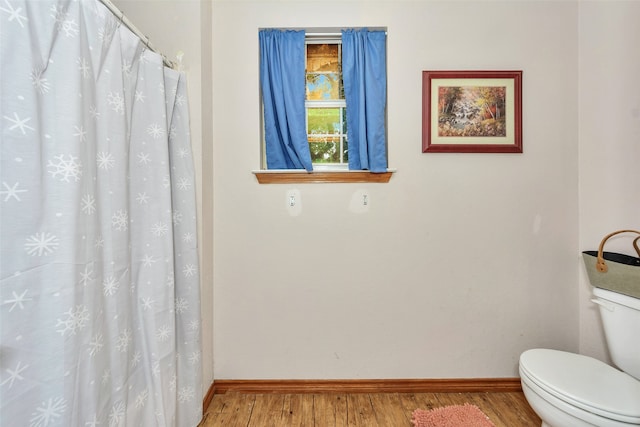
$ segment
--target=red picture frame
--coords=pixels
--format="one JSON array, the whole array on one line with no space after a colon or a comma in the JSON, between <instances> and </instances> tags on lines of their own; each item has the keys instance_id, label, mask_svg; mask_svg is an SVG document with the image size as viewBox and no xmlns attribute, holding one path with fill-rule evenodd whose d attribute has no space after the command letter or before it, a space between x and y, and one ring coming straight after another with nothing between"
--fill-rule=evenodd
<instances>
[{"instance_id":1,"label":"red picture frame","mask_svg":"<svg viewBox=\"0 0 640 427\"><path fill-rule=\"evenodd\" d=\"M424 153L438 152L453 153L522 153L522 70L514 71L422 71L423 93L423 128L422 148Z\"/></svg>"}]
</instances>

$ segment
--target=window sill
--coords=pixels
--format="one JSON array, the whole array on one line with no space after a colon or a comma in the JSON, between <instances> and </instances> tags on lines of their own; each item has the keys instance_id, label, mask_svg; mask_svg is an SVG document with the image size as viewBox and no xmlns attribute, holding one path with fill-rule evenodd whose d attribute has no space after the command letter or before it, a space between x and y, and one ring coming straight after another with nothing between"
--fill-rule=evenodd
<instances>
[{"instance_id":1,"label":"window sill","mask_svg":"<svg viewBox=\"0 0 640 427\"><path fill-rule=\"evenodd\" d=\"M304 170L257 170L252 172L256 177L259 184L275 184L298 183L388 183L395 170L388 169L387 172L379 173L373 173L366 171L316 171L308 172Z\"/></svg>"}]
</instances>

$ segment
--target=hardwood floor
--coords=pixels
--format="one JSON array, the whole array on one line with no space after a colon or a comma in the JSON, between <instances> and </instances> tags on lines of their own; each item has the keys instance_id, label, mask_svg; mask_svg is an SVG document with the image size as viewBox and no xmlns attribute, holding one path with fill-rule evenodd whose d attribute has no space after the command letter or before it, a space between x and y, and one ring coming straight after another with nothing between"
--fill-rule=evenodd
<instances>
[{"instance_id":1,"label":"hardwood floor","mask_svg":"<svg viewBox=\"0 0 640 427\"><path fill-rule=\"evenodd\" d=\"M430 409L442 406L468 403L476 405L489 417L496 427L537 427L541 425L541 421L529 406L522 392L429 393L357 393L349 394L333 393L311 394L253 394L234 392L214 395L199 427L225 426L262 427L296 426L337 427L391 427L412 426L411 415L415 409Z\"/></svg>"}]
</instances>

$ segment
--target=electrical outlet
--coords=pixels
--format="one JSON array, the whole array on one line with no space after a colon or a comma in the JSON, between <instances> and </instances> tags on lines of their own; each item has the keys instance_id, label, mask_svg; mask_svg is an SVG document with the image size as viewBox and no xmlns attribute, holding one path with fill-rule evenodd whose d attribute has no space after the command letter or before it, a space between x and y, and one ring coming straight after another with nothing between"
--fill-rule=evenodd
<instances>
[{"instance_id":1,"label":"electrical outlet","mask_svg":"<svg viewBox=\"0 0 640 427\"><path fill-rule=\"evenodd\" d=\"M371 206L371 197L369 192L365 189L361 189L354 192L351 197L349 205L349 211L360 214L368 212Z\"/></svg>"},{"instance_id":2,"label":"electrical outlet","mask_svg":"<svg viewBox=\"0 0 640 427\"><path fill-rule=\"evenodd\" d=\"M301 214L302 207L300 191L296 189L291 189L286 192L286 208L288 212L291 216L297 216Z\"/></svg>"}]
</instances>

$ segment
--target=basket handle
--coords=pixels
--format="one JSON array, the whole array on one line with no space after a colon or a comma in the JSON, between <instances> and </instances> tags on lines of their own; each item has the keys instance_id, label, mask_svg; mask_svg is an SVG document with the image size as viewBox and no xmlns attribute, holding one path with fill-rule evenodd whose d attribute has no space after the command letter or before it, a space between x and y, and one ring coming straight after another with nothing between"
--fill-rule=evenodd
<instances>
[{"instance_id":1,"label":"basket handle","mask_svg":"<svg viewBox=\"0 0 640 427\"><path fill-rule=\"evenodd\" d=\"M597 259L596 264L596 269L600 272L604 273L608 271L608 268L604 260L603 253L605 242L611 237L615 235L627 232L635 233L640 235L640 231L634 230L620 230L609 234L604 237L601 242L598 251ZM634 239L633 244L634 248L640 258L640 249L638 245L638 241L640 240L640 236Z\"/></svg>"}]
</instances>

